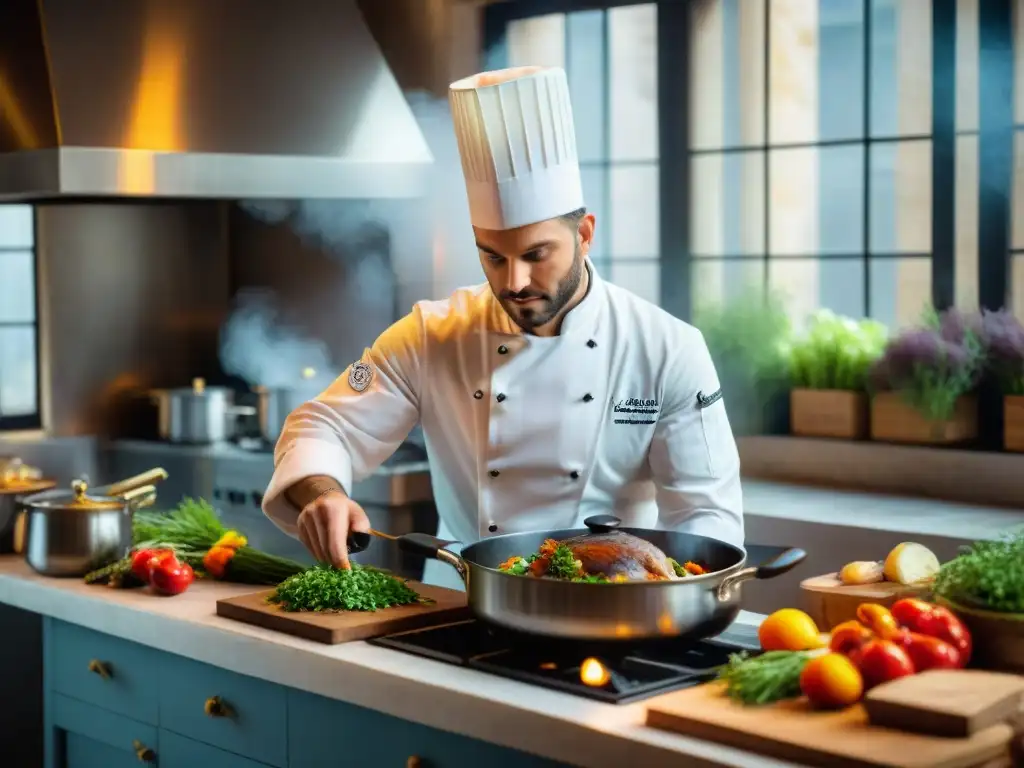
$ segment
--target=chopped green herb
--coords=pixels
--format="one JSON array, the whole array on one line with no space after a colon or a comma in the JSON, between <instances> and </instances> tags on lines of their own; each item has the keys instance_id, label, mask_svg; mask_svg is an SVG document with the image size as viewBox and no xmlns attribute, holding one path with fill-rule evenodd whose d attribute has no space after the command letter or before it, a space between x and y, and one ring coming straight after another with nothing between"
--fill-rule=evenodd
<instances>
[{"instance_id":1,"label":"chopped green herb","mask_svg":"<svg viewBox=\"0 0 1024 768\"><path fill-rule=\"evenodd\" d=\"M752 657L746 652L731 654L728 663L719 669L718 680L725 682L728 695L735 701L747 705L759 705L801 696L800 674L811 657L807 652L769 651Z\"/></svg>"},{"instance_id":2,"label":"chopped green herb","mask_svg":"<svg viewBox=\"0 0 1024 768\"><path fill-rule=\"evenodd\" d=\"M406 582L384 571L367 566L353 565L350 570L338 569L328 565L318 564L281 582L273 594L268 597L268 602L279 604L285 611L374 611L385 608L416 603L430 603L434 601L420 595L408 586Z\"/></svg>"},{"instance_id":3,"label":"chopped green herb","mask_svg":"<svg viewBox=\"0 0 1024 768\"><path fill-rule=\"evenodd\" d=\"M555 549L551 557L546 574L554 578L567 579L573 579L581 576L581 563L577 559L572 550L567 546L563 544L559 544Z\"/></svg>"}]
</instances>

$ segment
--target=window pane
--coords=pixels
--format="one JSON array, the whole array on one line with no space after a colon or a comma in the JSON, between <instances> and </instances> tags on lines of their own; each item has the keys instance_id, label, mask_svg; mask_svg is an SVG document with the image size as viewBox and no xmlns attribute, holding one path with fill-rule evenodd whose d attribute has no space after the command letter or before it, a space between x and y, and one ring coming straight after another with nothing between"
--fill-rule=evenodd
<instances>
[{"instance_id":1,"label":"window pane","mask_svg":"<svg viewBox=\"0 0 1024 768\"><path fill-rule=\"evenodd\" d=\"M1009 301L1012 308L1017 318L1024 322L1024 255L1020 254L1014 254L1011 258L1011 281Z\"/></svg>"},{"instance_id":2,"label":"window pane","mask_svg":"<svg viewBox=\"0 0 1024 768\"><path fill-rule=\"evenodd\" d=\"M611 158L615 160L649 160L658 158L657 9L654 3L613 8L608 11L609 49Z\"/></svg>"},{"instance_id":3,"label":"window pane","mask_svg":"<svg viewBox=\"0 0 1024 768\"><path fill-rule=\"evenodd\" d=\"M609 255L615 258L651 257L660 254L659 207L659 186L658 165L644 166L613 166L610 170L611 197Z\"/></svg>"},{"instance_id":4,"label":"window pane","mask_svg":"<svg viewBox=\"0 0 1024 768\"><path fill-rule=\"evenodd\" d=\"M34 246L32 205L12 205L0 205L0 248L30 248Z\"/></svg>"},{"instance_id":5,"label":"window pane","mask_svg":"<svg viewBox=\"0 0 1024 768\"><path fill-rule=\"evenodd\" d=\"M765 3L740 0L692 0L691 47L690 144L694 149L715 149L725 147L760 145L764 143L764 88Z\"/></svg>"},{"instance_id":6,"label":"window pane","mask_svg":"<svg viewBox=\"0 0 1024 768\"><path fill-rule=\"evenodd\" d=\"M931 140L921 140L876 144L871 147L870 156L871 237L870 244L872 253L928 253L931 249Z\"/></svg>"},{"instance_id":7,"label":"window pane","mask_svg":"<svg viewBox=\"0 0 1024 768\"><path fill-rule=\"evenodd\" d=\"M869 284L870 316L894 328L900 328L919 323L924 309L931 303L931 259L927 257L908 257L904 258L874 258L870 260Z\"/></svg>"},{"instance_id":8,"label":"window pane","mask_svg":"<svg viewBox=\"0 0 1024 768\"><path fill-rule=\"evenodd\" d=\"M872 136L922 135L931 133L932 108L931 99L931 35L926 32L931 29L931 0L871 0L871 69L870 120Z\"/></svg>"},{"instance_id":9,"label":"window pane","mask_svg":"<svg viewBox=\"0 0 1024 768\"><path fill-rule=\"evenodd\" d=\"M978 246L979 148L978 135L962 135L956 137L955 218L956 243L955 248L955 307L968 311L978 309L978 289L979 273Z\"/></svg>"},{"instance_id":10,"label":"window pane","mask_svg":"<svg viewBox=\"0 0 1024 768\"><path fill-rule=\"evenodd\" d=\"M714 256L763 255L765 251L764 202L764 153L759 151L696 155L691 157L691 250L695 257Z\"/></svg>"},{"instance_id":11,"label":"window pane","mask_svg":"<svg viewBox=\"0 0 1024 768\"><path fill-rule=\"evenodd\" d=\"M566 20L568 43L566 67L574 115L579 159L583 162L607 159L606 138L606 102L607 86L605 82L604 51L604 11L596 10L569 14Z\"/></svg>"},{"instance_id":12,"label":"window pane","mask_svg":"<svg viewBox=\"0 0 1024 768\"><path fill-rule=\"evenodd\" d=\"M596 230L590 253L591 259L601 259L606 257L610 245L611 229L611 222L606 214L607 186L608 169L604 166L584 166L580 170L585 204L589 212L594 213L596 220Z\"/></svg>"},{"instance_id":13,"label":"window pane","mask_svg":"<svg viewBox=\"0 0 1024 768\"><path fill-rule=\"evenodd\" d=\"M956 122L955 126L957 131L976 131L979 127L979 29L978 0L958 0L956 8Z\"/></svg>"},{"instance_id":14,"label":"window pane","mask_svg":"<svg viewBox=\"0 0 1024 768\"><path fill-rule=\"evenodd\" d=\"M810 259L780 259L771 261L768 268L770 287L786 298L787 313L797 327L802 327L811 313L821 308L828 308L838 313L857 318L863 317L865 313L864 288L864 262L862 258Z\"/></svg>"},{"instance_id":15,"label":"window pane","mask_svg":"<svg viewBox=\"0 0 1024 768\"><path fill-rule=\"evenodd\" d=\"M660 263L656 260L642 262L611 260L610 280L618 286L630 291L642 298L660 306Z\"/></svg>"},{"instance_id":16,"label":"window pane","mask_svg":"<svg viewBox=\"0 0 1024 768\"><path fill-rule=\"evenodd\" d=\"M863 145L816 147L770 151L770 246L772 255L854 254L863 250Z\"/></svg>"},{"instance_id":17,"label":"window pane","mask_svg":"<svg viewBox=\"0 0 1024 768\"><path fill-rule=\"evenodd\" d=\"M36 381L37 358L35 344L35 326L27 327L0 327L0 415L5 416L31 415L37 412Z\"/></svg>"},{"instance_id":18,"label":"window pane","mask_svg":"<svg viewBox=\"0 0 1024 768\"><path fill-rule=\"evenodd\" d=\"M34 255L32 251L0 251L0 322L33 322L35 318L35 296Z\"/></svg>"},{"instance_id":19,"label":"window pane","mask_svg":"<svg viewBox=\"0 0 1024 768\"><path fill-rule=\"evenodd\" d=\"M1013 9L1015 68L1014 86L1015 90L1015 123L1024 125L1024 0L1016 0Z\"/></svg>"},{"instance_id":20,"label":"window pane","mask_svg":"<svg viewBox=\"0 0 1024 768\"><path fill-rule=\"evenodd\" d=\"M691 291L692 307L697 308L717 304L742 297L753 286L763 286L765 279L765 262L761 259L742 259L728 260L707 259L691 263Z\"/></svg>"},{"instance_id":21,"label":"window pane","mask_svg":"<svg viewBox=\"0 0 1024 768\"><path fill-rule=\"evenodd\" d=\"M1014 168L1013 191L1012 195L1013 201L1011 232L1011 241L1013 249L1024 249L1024 131L1017 131L1014 137Z\"/></svg>"},{"instance_id":22,"label":"window pane","mask_svg":"<svg viewBox=\"0 0 1024 768\"><path fill-rule=\"evenodd\" d=\"M863 136L864 84L864 13L862 3L851 0L774 0L770 4L770 140L772 144L858 138Z\"/></svg>"},{"instance_id":23,"label":"window pane","mask_svg":"<svg viewBox=\"0 0 1024 768\"><path fill-rule=\"evenodd\" d=\"M552 14L518 20L509 24L507 34L509 58L509 66L565 66L565 14Z\"/></svg>"},{"instance_id":24,"label":"window pane","mask_svg":"<svg viewBox=\"0 0 1024 768\"><path fill-rule=\"evenodd\" d=\"M769 38L770 42L769 83L769 142L773 144L812 141L817 138L818 114L818 0L775 0L769 4Z\"/></svg>"}]
</instances>

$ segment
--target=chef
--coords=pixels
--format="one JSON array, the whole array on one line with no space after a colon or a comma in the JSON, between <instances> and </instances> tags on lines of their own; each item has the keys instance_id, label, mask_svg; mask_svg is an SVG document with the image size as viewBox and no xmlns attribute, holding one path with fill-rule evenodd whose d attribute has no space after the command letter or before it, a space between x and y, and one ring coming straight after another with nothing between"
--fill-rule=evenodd
<instances>
[{"instance_id":1,"label":"chef","mask_svg":"<svg viewBox=\"0 0 1024 768\"><path fill-rule=\"evenodd\" d=\"M588 515L612 512L627 525L692 532L742 546L744 535L738 453L726 413L723 392L704 339L697 329L599 276L589 259L597 221L585 208L569 94L564 70L546 67L523 67L479 74L451 84L449 97L467 190L474 234L486 282L439 301L422 301L386 331L328 389L290 414L275 449L275 470L262 504L266 515L286 533L298 537L317 559L347 568L347 531L369 529L367 515L349 496L353 483L376 471L420 422L426 441L441 538L466 543L505 533L580 527ZM458 574L446 564L429 560L425 581L459 588Z\"/></svg>"}]
</instances>

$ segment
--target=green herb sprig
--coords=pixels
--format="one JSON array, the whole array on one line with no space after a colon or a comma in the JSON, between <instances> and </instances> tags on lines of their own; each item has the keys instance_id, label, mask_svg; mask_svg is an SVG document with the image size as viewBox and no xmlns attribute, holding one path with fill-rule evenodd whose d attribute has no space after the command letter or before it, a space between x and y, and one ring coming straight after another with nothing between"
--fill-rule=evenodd
<instances>
[{"instance_id":1,"label":"green herb sprig","mask_svg":"<svg viewBox=\"0 0 1024 768\"><path fill-rule=\"evenodd\" d=\"M329 565L319 564L288 578L278 585L274 593L267 598L268 602L280 605L285 611L374 611L390 607L418 603L430 604L435 601L420 595L400 579L384 571L366 566L354 565L348 570L335 568Z\"/></svg>"},{"instance_id":2,"label":"green herb sprig","mask_svg":"<svg viewBox=\"0 0 1024 768\"><path fill-rule=\"evenodd\" d=\"M719 669L718 679L726 684L727 693L732 700L745 705L762 705L786 699L799 697L801 692L799 679L801 672L811 657L807 652L779 651L768 651L752 657L746 652L731 654L728 663Z\"/></svg>"},{"instance_id":3,"label":"green herb sprig","mask_svg":"<svg viewBox=\"0 0 1024 768\"><path fill-rule=\"evenodd\" d=\"M958 556L942 565L933 585L934 594L965 607L1007 613L1024 613L1024 530L995 541L980 541L973 544Z\"/></svg>"}]
</instances>

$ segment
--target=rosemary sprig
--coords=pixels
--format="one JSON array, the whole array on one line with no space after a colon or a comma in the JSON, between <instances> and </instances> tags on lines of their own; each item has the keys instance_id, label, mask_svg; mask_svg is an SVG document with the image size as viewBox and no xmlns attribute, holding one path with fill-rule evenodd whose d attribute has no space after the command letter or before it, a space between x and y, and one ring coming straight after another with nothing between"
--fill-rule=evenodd
<instances>
[{"instance_id":1,"label":"rosemary sprig","mask_svg":"<svg viewBox=\"0 0 1024 768\"><path fill-rule=\"evenodd\" d=\"M799 678L804 667L812 655L806 652L780 651L768 651L752 657L746 652L731 654L728 662L719 669L718 679L726 684L726 689L730 698L745 705L761 705L785 699L799 697L801 693Z\"/></svg>"}]
</instances>

